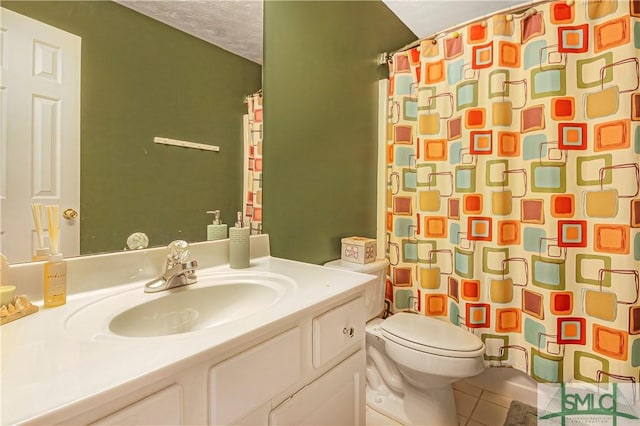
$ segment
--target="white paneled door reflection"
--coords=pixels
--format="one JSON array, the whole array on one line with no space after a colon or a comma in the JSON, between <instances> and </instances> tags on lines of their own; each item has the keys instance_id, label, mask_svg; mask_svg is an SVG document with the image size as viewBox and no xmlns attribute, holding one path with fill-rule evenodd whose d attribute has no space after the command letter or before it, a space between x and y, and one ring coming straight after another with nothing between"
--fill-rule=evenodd
<instances>
[{"instance_id":1,"label":"white paneled door reflection","mask_svg":"<svg viewBox=\"0 0 640 426\"><path fill-rule=\"evenodd\" d=\"M0 110L1 127L0 174L1 230L0 249L12 263L30 261L37 245L30 203L59 204L61 212L69 208L79 211L80 191L80 71L81 39L77 36L3 8L0 17L1 34L0 45L0 57L2 69ZM68 220L60 218L60 249L65 256L79 255L79 218ZM46 230L46 218L42 217L43 225Z\"/></svg>"}]
</instances>

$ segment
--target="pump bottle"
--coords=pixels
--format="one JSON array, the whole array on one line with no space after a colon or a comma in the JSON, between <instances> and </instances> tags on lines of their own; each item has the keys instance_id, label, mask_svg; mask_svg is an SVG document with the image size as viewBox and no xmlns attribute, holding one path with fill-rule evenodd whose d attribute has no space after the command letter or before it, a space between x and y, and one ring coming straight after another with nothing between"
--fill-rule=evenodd
<instances>
[{"instance_id":1,"label":"pump bottle","mask_svg":"<svg viewBox=\"0 0 640 426\"><path fill-rule=\"evenodd\" d=\"M243 227L242 213L237 211L237 220L234 227L229 228L229 266L233 269L241 269L249 267L250 263L250 229L247 227Z\"/></svg>"},{"instance_id":2,"label":"pump bottle","mask_svg":"<svg viewBox=\"0 0 640 426\"><path fill-rule=\"evenodd\" d=\"M227 237L227 225L221 223L220 216L220 210L216 210L212 211L207 211L206 213L214 215L213 222L207 226L207 241L226 239Z\"/></svg>"}]
</instances>

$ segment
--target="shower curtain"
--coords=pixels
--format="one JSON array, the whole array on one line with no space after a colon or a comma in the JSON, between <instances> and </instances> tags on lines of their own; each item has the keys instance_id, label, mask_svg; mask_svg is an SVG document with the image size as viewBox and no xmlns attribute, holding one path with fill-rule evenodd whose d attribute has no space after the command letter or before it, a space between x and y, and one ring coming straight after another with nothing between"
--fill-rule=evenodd
<instances>
[{"instance_id":1,"label":"shower curtain","mask_svg":"<svg viewBox=\"0 0 640 426\"><path fill-rule=\"evenodd\" d=\"M447 320L476 334L485 344L487 365L516 367L540 382L636 382L640 380L640 307L639 303L640 225L640 1L560 1L536 5L534 9L515 15L498 14L394 55L390 63L387 146L387 254L390 260L387 294L395 311L410 310Z\"/></svg>"},{"instance_id":2,"label":"shower curtain","mask_svg":"<svg viewBox=\"0 0 640 426\"><path fill-rule=\"evenodd\" d=\"M245 166L246 164L244 190L245 216L250 224L250 231L252 235L261 234L262 230L262 130L263 119L262 94L263 93L259 92L247 97L248 113L245 120Z\"/></svg>"}]
</instances>

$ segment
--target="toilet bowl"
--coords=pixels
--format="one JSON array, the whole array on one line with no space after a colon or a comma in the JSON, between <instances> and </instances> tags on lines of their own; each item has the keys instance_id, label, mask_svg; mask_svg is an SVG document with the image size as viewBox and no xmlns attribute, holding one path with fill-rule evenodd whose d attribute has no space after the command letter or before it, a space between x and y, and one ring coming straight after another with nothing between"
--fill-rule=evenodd
<instances>
[{"instance_id":1,"label":"toilet bowl","mask_svg":"<svg viewBox=\"0 0 640 426\"><path fill-rule=\"evenodd\" d=\"M369 320L366 325L367 381L366 392L367 406L405 425L458 425L458 420L453 395L452 382L479 374L485 369L483 358L485 346L478 337L464 329L439 319L411 313L397 313L384 320L378 317L384 305L387 259L382 259L370 264L359 264L338 260L327 263L327 267L344 269L376 275L379 279L366 289L365 298Z\"/></svg>"}]
</instances>

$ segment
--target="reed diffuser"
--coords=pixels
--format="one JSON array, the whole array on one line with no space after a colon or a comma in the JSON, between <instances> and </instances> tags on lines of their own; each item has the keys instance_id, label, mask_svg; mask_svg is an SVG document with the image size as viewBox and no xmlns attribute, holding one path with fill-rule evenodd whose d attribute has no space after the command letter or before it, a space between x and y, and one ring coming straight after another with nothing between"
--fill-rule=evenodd
<instances>
[{"instance_id":1,"label":"reed diffuser","mask_svg":"<svg viewBox=\"0 0 640 426\"><path fill-rule=\"evenodd\" d=\"M48 260L49 248L45 247L44 238L44 234L42 224L42 215L43 205L40 203L32 203L31 205L33 220L38 242L35 255L32 258L32 260L37 261L41 261Z\"/></svg>"},{"instance_id":2,"label":"reed diffuser","mask_svg":"<svg viewBox=\"0 0 640 426\"><path fill-rule=\"evenodd\" d=\"M46 208L50 246L50 254L48 260L44 265L44 307L54 307L66 304L67 284L66 274L67 266L62 254L59 250L60 249L59 228L59 205L47 205Z\"/></svg>"}]
</instances>

